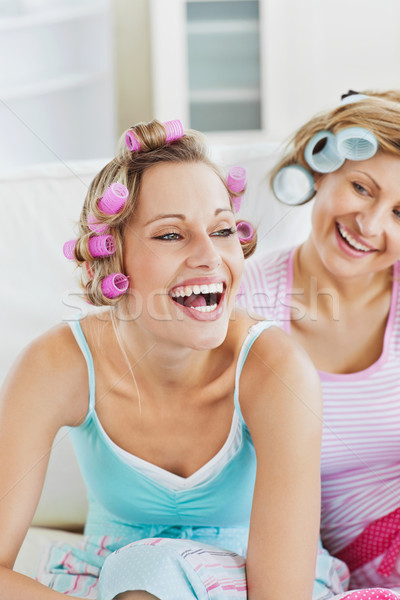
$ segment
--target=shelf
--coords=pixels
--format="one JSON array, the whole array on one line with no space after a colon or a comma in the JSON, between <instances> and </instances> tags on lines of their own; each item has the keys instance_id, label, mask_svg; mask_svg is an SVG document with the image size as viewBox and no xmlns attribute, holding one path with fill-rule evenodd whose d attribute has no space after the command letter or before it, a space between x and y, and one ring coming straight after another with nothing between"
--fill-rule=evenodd
<instances>
[{"instance_id":1,"label":"shelf","mask_svg":"<svg viewBox=\"0 0 400 600\"><path fill-rule=\"evenodd\" d=\"M210 102L217 103L229 103L252 102L257 102L261 100L260 88L243 89L241 88L231 88L228 89L198 90L189 92L189 99L191 103L205 103Z\"/></svg>"},{"instance_id":2,"label":"shelf","mask_svg":"<svg viewBox=\"0 0 400 600\"><path fill-rule=\"evenodd\" d=\"M48 94L94 83L109 76L109 71L101 71L86 73L77 73L57 78L54 78L36 83L18 85L2 88L0 88L0 97L3 102L22 99L24 98Z\"/></svg>"},{"instance_id":3,"label":"shelf","mask_svg":"<svg viewBox=\"0 0 400 600\"><path fill-rule=\"evenodd\" d=\"M188 22L187 29L188 35L196 35L235 34L246 34L250 33L259 34L259 24L257 20L253 19L247 20L232 20L222 21L218 20L212 21L208 21Z\"/></svg>"},{"instance_id":4,"label":"shelf","mask_svg":"<svg viewBox=\"0 0 400 600\"><path fill-rule=\"evenodd\" d=\"M85 5L79 5L56 8L35 12L25 12L11 16L0 17L0 33L27 28L31 29L33 27L74 20L79 20L91 17L102 13L103 15L108 3L101 4L92 2Z\"/></svg>"}]
</instances>

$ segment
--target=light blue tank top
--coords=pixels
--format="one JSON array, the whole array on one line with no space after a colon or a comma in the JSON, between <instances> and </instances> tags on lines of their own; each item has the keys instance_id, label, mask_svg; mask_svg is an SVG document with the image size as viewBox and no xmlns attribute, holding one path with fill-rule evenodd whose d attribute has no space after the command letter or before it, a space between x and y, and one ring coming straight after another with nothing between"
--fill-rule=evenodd
<instances>
[{"instance_id":1,"label":"light blue tank top","mask_svg":"<svg viewBox=\"0 0 400 600\"><path fill-rule=\"evenodd\" d=\"M175 531L186 528L234 528L247 529L249 525L256 472L256 459L254 447L240 410L238 395L240 374L251 346L261 333L275 323L262 321L251 327L241 349L237 364L234 396L235 418L239 420L240 437L233 454L217 471L200 483L178 489L171 489L122 459L114 444L106 434L100 423L95 410L95 376L92 356L79 322L71 323L71 328L87 362L89 377L89 410L83 423L79 427L70 428L70 435L87 488L89 500L89 511L85 529L86 535L119 535L129 539L129 530L136 531L132 538L138 539L137 530L142 528L144 532L139 537L151 537L151 527L163 527Z\"/></svg>"}]
</instances>

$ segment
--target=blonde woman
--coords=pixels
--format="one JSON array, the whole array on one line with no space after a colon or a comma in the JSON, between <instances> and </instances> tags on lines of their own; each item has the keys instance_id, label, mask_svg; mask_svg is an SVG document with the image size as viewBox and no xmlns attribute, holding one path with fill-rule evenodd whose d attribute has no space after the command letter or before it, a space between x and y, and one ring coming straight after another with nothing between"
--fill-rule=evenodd
<instances>
[{"instance_id":1,"label":"blonde woman","mask_svg":"<svg viewBox=\"0 0 400 600\"><path fill-rule=\"evenodd\" d=\"M200 136L194 132L182 133L179 123L165 124L155 121L132 128L115 159L105 166L90 186L80 218L78 239L67 244L64 252L81 266L85 299L103 309L78 322L56 326L32 343L19 357L0 395L0 587L2 600L54 600L68 596L106 600L158 598L165 600L190 599L310 600L312 596L320 513L320 470L321 401L319 379L305 351L284 332L267 322L257 322L242 311L231 318L246 256L254 250L255 238L240 243L230 192L215 166L208 160ZM83 540L77 548L58 544L49 547L40 562L36 582L12 571L12 565L29 526L41 492L51 445L58 429L68 426L87 487L90 507ZM314 598L326 598L341 590L339 578L332 575L333 585L318 577ZM337 563L325 554L319 554L333 573Z\"/></svg>"},{"instance_id":2,"label":"blonde woman","mask_svg":"<svg viewBox=\"0 0 400 600\"><path fill-rule=\"evenodd\" d=\"M378 586L400 590L400 436L400 289L400 92L367 93L350 92L334 109L318 115L300 128L272 176L273 189L280 201L299 205L313 198L312 227L310 235L300 246L254 257L244 276L244 294L240 301L270 319L274 319L306 350L319 372L323 391L324 423L322 449L322 541L329 551L346 562L352 573L351 588Z\"/></svg>"}]
</instances>

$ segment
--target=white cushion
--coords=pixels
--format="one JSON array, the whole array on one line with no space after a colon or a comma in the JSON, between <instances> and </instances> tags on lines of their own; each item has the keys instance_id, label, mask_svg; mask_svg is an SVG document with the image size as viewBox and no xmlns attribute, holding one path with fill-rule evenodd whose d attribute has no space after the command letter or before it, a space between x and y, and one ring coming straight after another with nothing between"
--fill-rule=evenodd
<instances>
[{"instance_id":1,"label":"white cushion","mask_svg":"<svg viewBox=\"0 0 400 600\"><path fill-rule=\"evenodd\" d=\"M35 575L39 559L42 551L46 544L56 541L66 542L76 546L82 536L81 534L73 533L57 529L50 529L35 527L31 527L28 532L22 545L14 566L14 570L18 572L33 578Z\"/></svg>"}]
</instances>

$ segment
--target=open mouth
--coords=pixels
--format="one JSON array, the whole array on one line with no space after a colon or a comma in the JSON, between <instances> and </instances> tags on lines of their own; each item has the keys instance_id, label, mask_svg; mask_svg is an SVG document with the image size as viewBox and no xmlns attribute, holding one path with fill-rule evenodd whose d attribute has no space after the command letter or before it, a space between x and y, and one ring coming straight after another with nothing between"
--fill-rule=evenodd
<instances>
[{"instance_id":1,"label":"open mouth","mask_svg":"<svg viewBox=\"0 0 400 600\"><path fill-rule=\"evenodd\" d=\"M375 251L375 249L364 245L357 240L349 233L347 229L345 229L338 223L336 223L336 227L339 234L342 239L353 249L362 252L366 253Z\"/></svg>"},{"instance_id":2,"label":"open mouth","mask_svg":"<svg viewBox=\"0 0 400 600\"><path fill-rule=\"evenodd\" d=\"M186 286L176 286L169 294L173 301L181 305L199 312L211 312L217 309L223 296L225 288L225 285L222 281L217 283Z\"/></svg>"}]
</instances>

